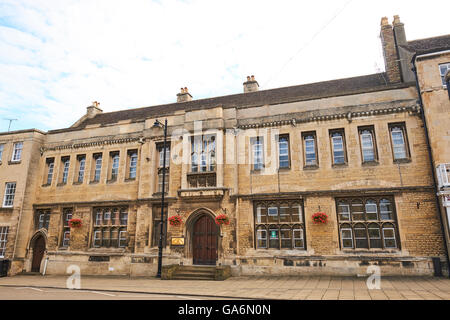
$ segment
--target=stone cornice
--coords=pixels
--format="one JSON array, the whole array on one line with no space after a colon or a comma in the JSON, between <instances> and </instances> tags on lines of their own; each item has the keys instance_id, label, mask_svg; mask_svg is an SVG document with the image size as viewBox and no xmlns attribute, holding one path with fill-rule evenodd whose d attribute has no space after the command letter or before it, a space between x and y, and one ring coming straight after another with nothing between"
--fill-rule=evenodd
<instances>
[{"instance_id":1,"label":"stone cornice","mask_svg":"<svg viewBox=\"0 0 450 320\"><path fill-rule=\"evenodd\" d=\"M127 138L109 139L105 139L96 141L81 143L75 143L62 145L58 145L49 147L42 147L40 148L41 154L42 154L47 151L54 151L70 149L76 149L83 148L100 146L105 145L120 144L134 142L138 141L139 142L143 143L143 138L141 137L129 137Z\"/></svg>"},{"instance_id":2,"label":"stone cornice","mask_svg":"<svg viewBox=\"0 0 450 320\"><path fill-rule=\"evenodd\" d=\"M273 127L285 125L294 125L301 123L313 122L318 121L325 121L341 119L346 119L350 121L355 118L361 117L390 114L406 112L419 115L420 113L420 106L416 104L410 106L388 107L380 109L368 110L369 111L345 112L336 113L325 115L313 116L300 119L295 118L281 120L247 124L243 125L238 125L238 129L247 129L258 128Z\"/></svg>"}]
</instances>

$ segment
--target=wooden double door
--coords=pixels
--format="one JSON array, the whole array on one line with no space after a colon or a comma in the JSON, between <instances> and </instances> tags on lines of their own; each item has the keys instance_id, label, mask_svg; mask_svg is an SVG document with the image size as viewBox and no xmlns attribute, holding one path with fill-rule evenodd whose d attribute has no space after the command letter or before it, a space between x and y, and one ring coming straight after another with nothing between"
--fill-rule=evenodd
<instances>
[{"instance_id":1,"label":"wooden double door","mask_svg":"<svg viewBox=\"0 0 450 320\"><path fill-rule=\"evenodd\" d=\"M218 254L218 241L219 229L215 222L210 216L204 215L199 218L195 223L193 233L193 263L199 265L216 265L217 258Z\"/></svg>"}]
</instances>

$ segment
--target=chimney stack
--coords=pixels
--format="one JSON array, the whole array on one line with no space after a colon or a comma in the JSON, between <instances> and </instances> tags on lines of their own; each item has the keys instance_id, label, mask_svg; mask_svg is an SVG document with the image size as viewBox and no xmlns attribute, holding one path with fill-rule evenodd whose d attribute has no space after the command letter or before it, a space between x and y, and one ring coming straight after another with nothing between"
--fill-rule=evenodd
<instances>
[{"instance_id":1,"label":"chimney stack","mask_svg":"<svg viewBox=\"0 0 450 320\"><path fill-rule=\"evenodd\" d=\"M381 27L380 36L382 44L386 72L389 83L396 83L401 82L400 68L397 60L399 59L398 55L397 46L395 40L394 31L392 27L389 23L387 17L383 17L381 20Z\"/></svg>"},{"instance_id":2,"label":"chimney stack","mask_svg":"<svg viewBox=\"0 0 450 320\"><path fill-rule=\"evenodd\" d=\"M92 105L87 107L87 114L88 118L92 118L96 115L103 112L103 110L99 108L100 103L96 101L95 101L91 103L93 104Z\"/></svg>"},{"instance_id":3,"label":"chimney stack","mask_svg":"<svg viewBox=\"0 0 450 320\"><path fill-rule=\"evenodd\" d=\"M252 76L247 76L247 81L243 83L244 89L244 93L258 91L259 89L259 85L257 81L255 79L254 75L250 75Z\"/></svg>"},{"instance_id":4,"label":"chimney stack","mask_svg":"<svg viewBox=\"0 0 450 320\"><path fill-rule=\"evenodd\" d=\"M180 94L179 92L177 95L177 102L187 102L192 100L192 97L188 91L188 88L187 87L181 88Z\"/></svg>"}]
</instances>

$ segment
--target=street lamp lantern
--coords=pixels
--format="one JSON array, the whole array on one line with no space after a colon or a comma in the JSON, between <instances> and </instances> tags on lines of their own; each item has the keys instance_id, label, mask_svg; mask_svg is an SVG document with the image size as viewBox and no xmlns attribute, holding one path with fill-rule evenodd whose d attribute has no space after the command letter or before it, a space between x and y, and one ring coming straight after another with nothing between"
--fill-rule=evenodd
<instances>
[{"instance_id":1,"label":"street lamp lantern","mask_svg":"<svg viewBox=\"0 0 450 320\"><path fill-rule=\"evenodd\" d=\"M167 119L165 119L165 123L163 125L157 118L152 128L158 128L162 127L164 130L163 154L163 159L162 180L162 184L161 207L161 216L160 231L158 257L158 268L156 277L161 279L162 263L163 243L164 233L165 217L164 219L165 184L166 159L166 152L167 130Z\"/></svg>"}]
</instances>

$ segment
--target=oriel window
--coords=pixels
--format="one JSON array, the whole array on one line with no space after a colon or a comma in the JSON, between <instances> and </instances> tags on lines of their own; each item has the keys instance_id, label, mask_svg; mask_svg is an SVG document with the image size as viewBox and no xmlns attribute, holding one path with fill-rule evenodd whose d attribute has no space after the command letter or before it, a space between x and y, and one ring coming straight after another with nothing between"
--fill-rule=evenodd
<instances>
[{"instance_id":1,"label":"oriel window","mask_svg":"<svg viewBox=\"0 0 450 320\"><path fill-rule=\"evenodd\" d=\"M191 172L210 172L215 171L216 165L216 135L199 135L197 136L191 136Z\"/></svg>"}]
</instances>

